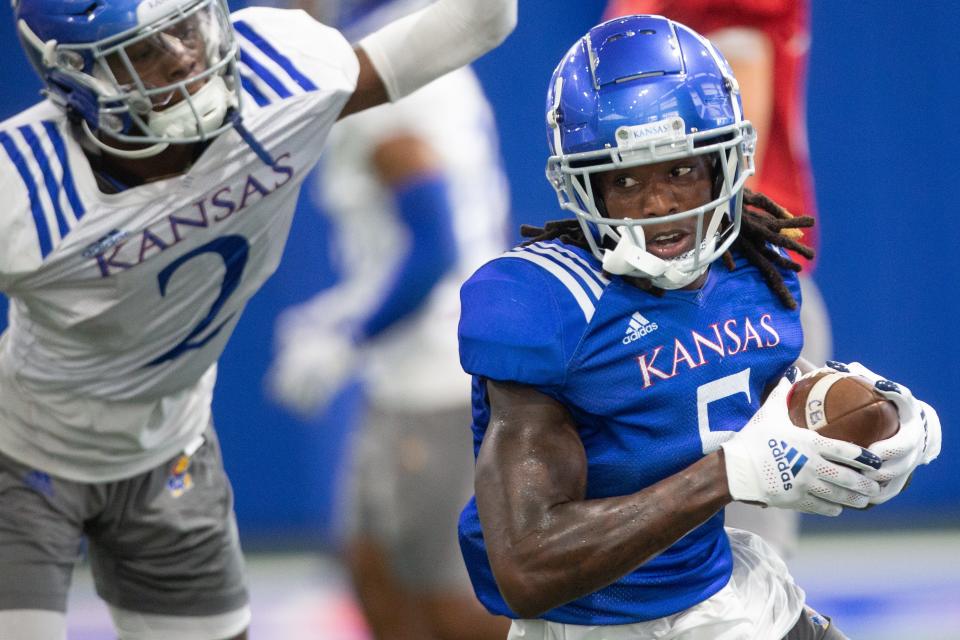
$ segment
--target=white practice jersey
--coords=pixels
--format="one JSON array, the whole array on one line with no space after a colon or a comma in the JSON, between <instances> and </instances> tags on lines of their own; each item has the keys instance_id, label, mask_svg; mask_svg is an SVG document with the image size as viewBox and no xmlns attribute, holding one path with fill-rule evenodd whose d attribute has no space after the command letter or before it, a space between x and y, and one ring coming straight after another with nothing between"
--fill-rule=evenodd
<instances>
[{"instance_id":1,"label":"white practice jersey","mask_svg":"<svg viewBox=\"0 0 960 640\"><path fill-rule=\"evenodd\" d=\"M469 379L459 365L457 338L460 284L485 261L505 250L509 192L500 157L498 138L491 108L472 69L464 68L448 74L395 103L383 105L342 120L333 128L312 195L321 200L336 229L335 244L343 281L321 295L315 305L330 310L315 317L364 316L377 306L391 285L398 265L409 249L409 239L395 207L392 193L380 183L369 160L378 143L403 133L416 134L429 142L439 155L450 189L458 262L415 314L388 329L365 349L364 375L372 401L383 406L409 410L442 408L469 403Z\"/></svg>"},{"instance_id":2,"label":"white practice jersey","mask_svg":"<svg viewBox=\"0 0 960 640\"><path fill-rule=\"evenodd\" d=\"M99 190L91 167L60 109L43 102L0 125L0 190L6 202L0 209L0 290L10 296L10 326L0 339L0 451L36 468L76 481L105 481L128 477L153 467L178 452L207 426L218 358L247 301L276 268L284 246L302 181L316 162L329 131L355 86L359 65L350 45L338 32L315 22L303 12L251 7L232 15L241 45L243 124L275 161L267 165L233 129L217 138L186 174L108 195Z\"/></svg>"}]
</instances>

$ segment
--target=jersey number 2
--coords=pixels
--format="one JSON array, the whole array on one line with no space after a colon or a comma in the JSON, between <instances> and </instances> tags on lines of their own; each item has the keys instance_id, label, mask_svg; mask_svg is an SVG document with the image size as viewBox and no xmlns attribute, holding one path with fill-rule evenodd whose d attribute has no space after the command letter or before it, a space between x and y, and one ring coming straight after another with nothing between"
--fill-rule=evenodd
<instances>
[{"instance_id":1,"label":"jersey number 2","mask_svg":"<svg viewBox=\"0 0 960 640\"><path fill-rule=\"evenodd\" d=\"M217 335L225 324L234 314L229 315L204 337L197 338L209 328L229 297L233 294L240 282L248 258L249 243L243 236L229 235L218 238L183 255L164 268L158 275L158 282L161 296L165 296L168 284L173 274L185 263L203 254L210 253L218 254L223 261L226 269L219 294L207 314L190 332L181 342L165 353L150 362L146 366L155 366L179 357L188 350L201 348Z\"/></svg>"}]
</instances>

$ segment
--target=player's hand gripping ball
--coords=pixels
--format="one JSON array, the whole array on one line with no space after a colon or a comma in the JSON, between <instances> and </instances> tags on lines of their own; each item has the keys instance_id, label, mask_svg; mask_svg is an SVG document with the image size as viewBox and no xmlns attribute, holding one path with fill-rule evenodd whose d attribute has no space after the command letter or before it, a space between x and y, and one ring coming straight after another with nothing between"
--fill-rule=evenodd
<instances>
[{"instance_id":1,"label":"player's hand gripping ball","mask_svg":"<svg viewBox=\"0 0 960 640\"><path fill-rule=\"evenodd\" d=\"M791 422L797 426L812 429L827 437L846 441L868 448L874 443L891 437L897 433L900 427L900 421L896 405L881 394L867 378L838 371L822 369L802 377L794 383L787 397L788 412Z\"/></svg>"},{"instance_id":2,"label":"player's hand gripping ball","mask_svg":"<svg viewBox=\"0 0 960 640\"><path fill-rule=\"evenodd\" d=\"M878 375L858 362L846 364L839 362L828 362L826 367L805 375L804 379L812 378L819 374L832 374L848 378L861 379L872 385L874 392L893 403L898 421L868 417L883 405L873 400L864 401L863 405L873 405L873 410L860 409L852 411L851 422L872 422L872 425L846 425L847 419L832 412L828 405L823 416L830 427L824 427L818 432L826 434L822 429L833 428L842 429L843 433L836 433L835 437L849 439L862 436L862 443L883 461L879 469L863 472L870 478L880 483L880 493L870 499L870 504L881 504L898 495L905 487L917 466L930 463L939 455L942 438L940 419L935 409L925 402L918 400L908 388ZM815 381L805 394L800 389L791 403L798 406L800 424L805 424L808 405L822 394ZM832 390L826 398L826 404L830 404L833 398ZM881 438L881 432L886 429L891 437ZM843 408L839 406L833 410L843 414ZM834 426L838 421L842 426ZM898 423L899 429L893 427Z\"/></svg>"}]
</instances>

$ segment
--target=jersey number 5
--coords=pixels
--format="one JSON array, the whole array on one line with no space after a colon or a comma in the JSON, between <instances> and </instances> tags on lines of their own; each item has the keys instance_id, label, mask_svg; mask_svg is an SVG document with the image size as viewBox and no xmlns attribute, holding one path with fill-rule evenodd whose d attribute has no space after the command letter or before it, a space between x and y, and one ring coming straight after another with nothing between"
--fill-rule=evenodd
<instances>
[{"instance_id":1,"label":"jersey number 5","mask_svg":"<svg viewBox=\"0 0 960 640\"><path fill-rule=\"evenodd\" d=\"M697 388L697 399L698 427L703 453L707 454L719 449L721 444L734 435L735 431L727 429L710 430L708 405L712 402L743 393L746 397L747 404L751 402L750 381L750 367L742 371L720 378L704 384Z\"/></svg>"}]
</instances>

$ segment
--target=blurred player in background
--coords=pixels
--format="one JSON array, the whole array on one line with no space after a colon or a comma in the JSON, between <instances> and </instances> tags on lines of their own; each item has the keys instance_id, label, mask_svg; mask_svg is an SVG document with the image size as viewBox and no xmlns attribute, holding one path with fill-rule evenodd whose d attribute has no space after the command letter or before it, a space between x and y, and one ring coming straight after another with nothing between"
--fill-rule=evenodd
<instances>
[{"instance_id":1,"label":"blurred player in background","mask_svg":"<svg viewBox=\"0 0 960 640\"><path fill-rule=\"evenodd\" d=\"M481 263L505 249L508 196L492 113L474 72L467 67L447 75L396 103L378 107L339 123L332 131L312 191L336 229L331 242L342 276L338 284L305 304L284 312L278 325L278 355L269 380L277 399L307 416L320 411L347 380L361 373L369 401L368 414L354 439L344 554L360 603L376 639L503 639L509 621L487 614L474 595L457 545L456 516L472 492L472 448L464 426L470 423L470 385L458 362L456 336L460 285ZM312 7L314 13L323 8L349 38L362 37L386 18L427 2L341 2Z\"/></svg>"},{"instance_id":2,"label":"blurred player in background","mask_svg":"<svg viewBox=\"0 0 960 640\"><path fill-rule=\"evenodd\" d=\"M337 118L407 94L491 49L509 33L516 19L516 0L441 0L368 36L355 50L336 30L321 25L302 12L252 7L229 16L225 3L209 0L106 0L83 6L61 0L15 1L16 31L50 98L0 125L0 185L6 201L0 212L0 289L10 297L10 325L0 340L0 633L21 640L51 640L65 638L65 608L72 569L86 535L97 592L107 602L120 638L220 640L245 637L250 615L230 489L211 422L210 405L218 358L247 301L274 270L282 252L301 182L318 159L329 129Z\"/></svg>"},{"instance_id":3,"label":"blurred player in background","mask_svg":"<svg viewBox=\"0 0 960 640\"><path fill-rule=\"evenodd\" d=\"M671 18L705 35L718 47L731 66L742 92L745 116L757 131L756 172L747 182L747 187L763 193L795 215L816 216L816 203L807 145L805 96L807 60L810 43L808 2L804 0L733 0L718 3L707 0L610 0L605 13L607 19L630 14L658 14ZM804 330L803 358L819 367L832 356L831 326L824 301L811 276L816 263L816 255L810 259L794 255L804 269L799 276L802 296L801 324ZM764 508L735 502L726 509L727 524L761 534L785 559L793 556L797 547L800 521L798 512ZM816 251L818 247L818 225L802 229L802 242Z\"/></svg>"},{"instance_id":4,"label":"blurred player in background","mask_svg":"<svg viewBox=\"0 0 960 640\"><path fill-rule=\"evenodd\" d=\"M514 618L509 639L841 640L844 634L809 607L780 557L756 534L723 527L723 507L735 500L826 515L885 502L898 494L917 465L932 461L940 451L940 424L933 409L857 364L837 367L865 375L899 408L899 433L866 449L791 424L785 398L803 362L796 265L785 250L811 255L788 234L813 222L809 217L794 217L764 195L743 188L752 170L755 133L743 116L737 82L719 50L696 32L659 16L632 16L595 26L565 54L549 82L545 109L550 150L547 174L563 208L576 217L522 230L531 240L483 266L461 288L460 359L474 380L475 499L464 509L460 523L461 547L479 598L493 612Z\"/></svg>"}]
</instances>

